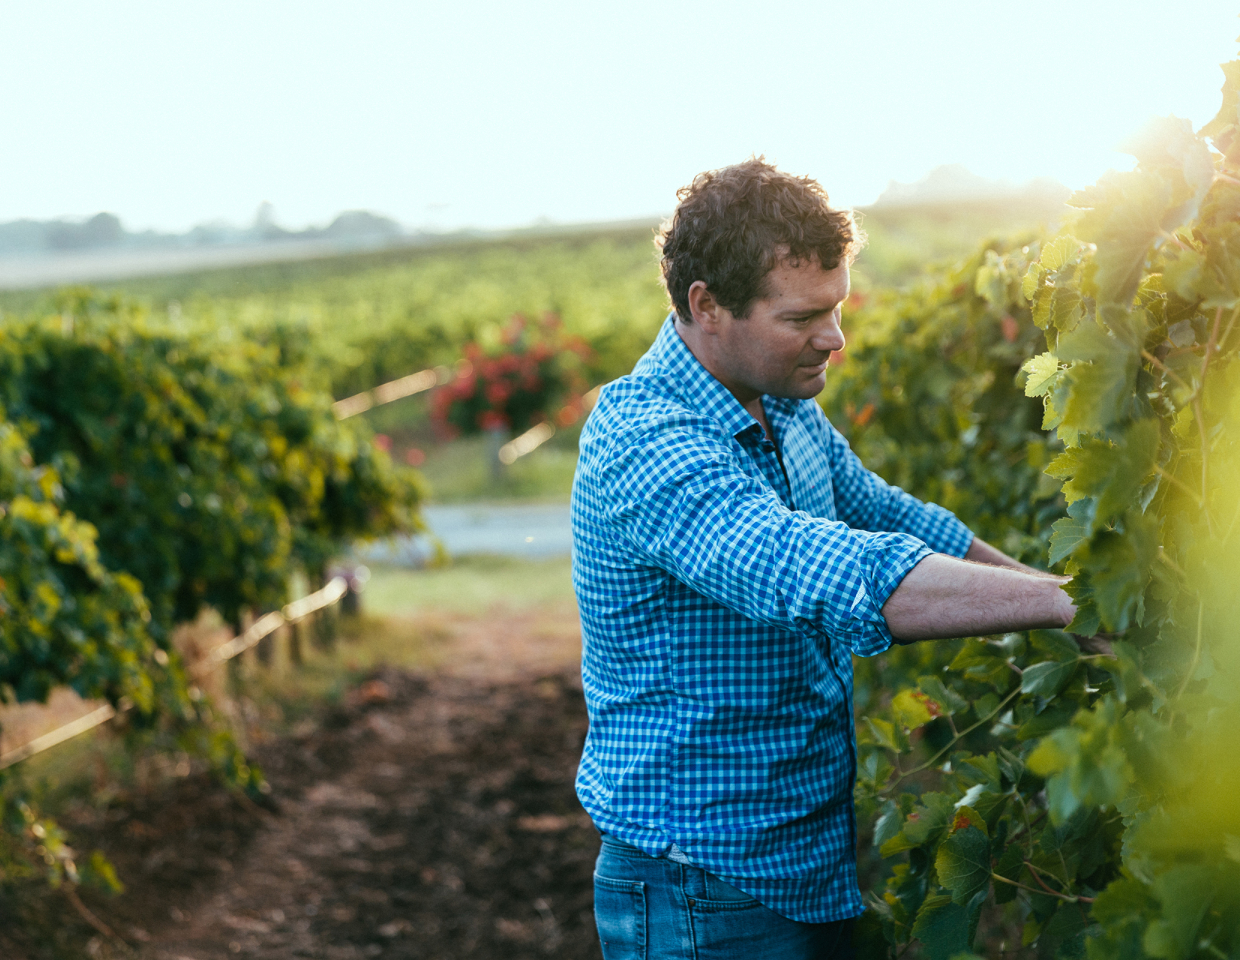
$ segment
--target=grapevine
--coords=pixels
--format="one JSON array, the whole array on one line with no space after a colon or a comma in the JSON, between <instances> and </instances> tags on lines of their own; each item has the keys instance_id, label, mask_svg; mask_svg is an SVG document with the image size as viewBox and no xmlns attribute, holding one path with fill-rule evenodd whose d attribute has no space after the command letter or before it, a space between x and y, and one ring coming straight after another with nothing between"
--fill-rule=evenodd
<instances>
[{"instance_id":1,"label":"grapevine","mask_svg":"<svg viewBox=\"0 0 1240 960\"><path fill-rule=\"evenodd\" d=\"M362 431L335 420L327 393L312 389L312 373L288 343L230 343L226 337L149 327L140 311L121 301L71 291L55 316L5 324L0 336L0 599L0 702L44 701L56 685L127 708L126 730L134 737L201 756L229 785L258 795L263 780L226 732L212 722L211 706L190 684L171 638L173 629L210 604L236 623L245 608L271 609L285 602L289 578L298 568L319 579L328 560L356 537L381 535L412 528L421 487L412 475L398 472ZM55 823L40 814L9 770L0 781L0 884L36 874L72 889L82 879L117 888L117 880L102 857L78 858Z\"/></svg>"},{"instance_id":2,"label":"grapevine","mask_svg":"<svg viewBox=\"0 0 1240 960\"><path fill-rule=\"evenodd\" d=\"M883 864L869 863L879 882L861 932L866 949L875 957L905 951L914 940L931 960L977 951L1099 958L1232 956L1240 947L1240 830L1234 801L1240 773L1228 736L1240 720L1240 591L1240 442L1240 66L1227 64L1223 109L1201 132L1173 117L1154 124L1131 144L1136 170L1108 176L1070 200L1078 214L1049 242L990 248L942 282L869 309L827 407L850 426L852 442L915 492L950 506L983 535L1026 560L1040 560L1070 574L1079 612L1070 633L1044 631L902 649L857 670L859 816ZM914 396L893 396L897 382Z\"/></svg>"}]
</instances>

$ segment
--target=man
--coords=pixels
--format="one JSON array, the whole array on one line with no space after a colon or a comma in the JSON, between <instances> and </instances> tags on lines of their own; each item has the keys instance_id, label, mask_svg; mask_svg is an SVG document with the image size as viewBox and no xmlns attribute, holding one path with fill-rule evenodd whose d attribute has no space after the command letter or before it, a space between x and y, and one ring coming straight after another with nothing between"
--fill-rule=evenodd
<instances>
[{"instance_id":1,"label":"man","mask_svg":"<svg viewBox=\"0 0 1240 960\"><path fill-rule=\"evenodd\" d=\"M879 654L896 642L1068 625L1075 612L1061 579L1024 567L975 537L948 510L921 502L866 471L812 399L823 389L829 356L844 347L840 315L860 237L849 214L832 209L820 185L754 160L696 177L661 236L663 276L673 307L654 344L629 375L605 387L584 429L573 497L574 579L583 625L583 678L591 725L577 780L579 798L604 836L595 874L595 911L605 958L849 958L851 919L863 911L856 880L853 792L855 773L851 656Z\"/></svg>"}]
</instances>

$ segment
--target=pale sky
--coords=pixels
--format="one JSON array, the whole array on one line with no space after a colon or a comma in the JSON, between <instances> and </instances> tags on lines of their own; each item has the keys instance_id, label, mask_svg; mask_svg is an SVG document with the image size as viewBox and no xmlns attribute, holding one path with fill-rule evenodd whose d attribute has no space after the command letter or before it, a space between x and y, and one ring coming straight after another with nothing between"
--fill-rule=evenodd
<instances>
[{"instance_id":1,"label":"pale sky","mask_svg":"<svg viewBox=\"0 0 1240 960\"><path fill-rule=\"evenodd\" d=\"M1220 62L1237 56L1238 8L1225 0L1109 0L775 2L480 2L216 0L208 4L152 0L0 2L0 220L116 212L130 229L182 230L211 218L248 224L261 200L274 204L278 222L291 227L325 223L340 210L362 208L388 213L412 228L509 227L546 217L564 223L642 217L668 212L692 175L761 152L787 170L816 176L839 203L870 203L890 180L915 181L940 164L961 163L980 175L1019 181L1045 175L1076 188L1127 162L1116 148L1151 116L1175 114L1202 125L1219 107Z\"/></svg>"}]
</instances>

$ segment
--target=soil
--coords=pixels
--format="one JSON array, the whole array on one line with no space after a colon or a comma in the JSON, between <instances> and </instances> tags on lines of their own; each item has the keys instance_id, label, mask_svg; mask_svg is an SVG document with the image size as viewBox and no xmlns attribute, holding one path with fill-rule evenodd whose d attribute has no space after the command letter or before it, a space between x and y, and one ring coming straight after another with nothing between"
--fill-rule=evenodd
<instances>
[{"instance_id":1,"label":"soil","mask_svg":"<svg viewBox=\"0 0 1240 960\"><path fill-rule=\"evenodd\" d=\"M548 673L378 670L303 734L270 740L252 750L272 786L270 811L226 791L205 776L181 777L105 810L86 810L60 819L80 849L101 848L128 888L116 898L82 890L83 907L117 936L95 932L62 892L16 897L0 903L0 957L4 960L134 957L144 960L211 960L215 958L599 958L592 916L591 874L598 836L574 795L573 779L587 725L579 678L570 666Z\"/></svg>"}]
</instances>

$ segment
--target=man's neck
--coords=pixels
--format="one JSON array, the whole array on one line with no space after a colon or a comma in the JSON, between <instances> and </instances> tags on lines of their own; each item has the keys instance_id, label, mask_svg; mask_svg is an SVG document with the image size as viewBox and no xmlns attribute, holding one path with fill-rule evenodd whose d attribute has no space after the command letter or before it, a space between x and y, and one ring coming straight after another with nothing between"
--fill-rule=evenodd
<instances>
[{"instance_id":1,"label":"man's neck","mask_svg":"<svg viewBox=\"0 0 1240 960\"><path fill-rule=\"evenodd\" d=\"M761 395L750 402L742 405L757 421L761 426L767 438L774 442L773 432L767 419Z\"/></svg>"},{"instance_id":2,"label":"man's neck","mask_svg":"<svg viewBox=\"0 0 1240 960\"><path fill-rule=\"evenodd\" d=\"M674 321L674 328L684 344L703 367L709 373L733 395L742 406L759 423L768 439L774 440L773 433L768 422L762 402L762 396L732 383L710 354L706 339L698 335L698 331L686 325L678 319Z\"/></svg>"}]
</instances>

